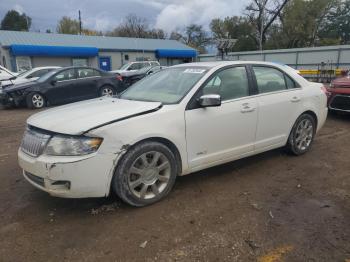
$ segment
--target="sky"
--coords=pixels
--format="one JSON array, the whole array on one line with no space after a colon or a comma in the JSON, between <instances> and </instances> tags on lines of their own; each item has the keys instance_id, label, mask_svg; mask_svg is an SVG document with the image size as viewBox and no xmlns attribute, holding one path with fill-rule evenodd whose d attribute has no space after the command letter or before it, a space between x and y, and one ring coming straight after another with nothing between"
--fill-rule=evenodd
<instances>
[{"instance_id":1,"label":"sky","mask_svg":"<svg viewBox=\"0 0 350 262\"><path fill-rule=\"evenodd\" d=\"M78 19L78 10L81 10L82 16L83 27L100 31L104 31L111 30L123 21L124 17L132 13L145 18L149 21L150 25L164 30L169 33L174 30L183 28L191 23L202 24L207 30L211 20L214 18L237 15L241 14L244 7L249 0L0 0L0 19L2 19L8 10L14 9L21 13L24 12L32 18L32 24L31 31L39 31L44 32L48 29L55 32L58 20L62 17L67 16Z\"/></svg>"}]
</instances>

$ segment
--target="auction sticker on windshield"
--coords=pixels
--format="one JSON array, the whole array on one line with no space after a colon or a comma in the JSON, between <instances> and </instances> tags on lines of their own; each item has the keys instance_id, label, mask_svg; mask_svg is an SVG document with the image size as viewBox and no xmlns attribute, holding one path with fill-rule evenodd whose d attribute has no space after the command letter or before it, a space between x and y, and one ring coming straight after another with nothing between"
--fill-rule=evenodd
<instances>
[{"instance_id":1,"label":"auction sticker on windshield","mask_svg":"<svg viewBox=\"0 0 350 262\"><path fill-rule=\"evenodd\" d=\"M187 68L184 72L184 73L188 73L201 74L205 72L205 69L197 69L193 68L191 69L190 67L188 70Z\"/></svg>"}]
</instances>

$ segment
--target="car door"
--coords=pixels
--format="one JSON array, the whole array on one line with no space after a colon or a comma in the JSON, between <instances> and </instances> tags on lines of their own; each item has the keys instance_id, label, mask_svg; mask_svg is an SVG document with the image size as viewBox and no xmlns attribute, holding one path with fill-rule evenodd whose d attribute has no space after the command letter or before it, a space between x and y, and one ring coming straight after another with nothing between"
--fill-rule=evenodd
<instances>
[{"instance_id":1,"label":"car door","mask_svg":"<svg viewBox=\"0 0 350 262\"><path fill-rule=\"evenodd\" d=\"M101 76L100 72L94 69L90 68L77 68L76 70L77 76L77 80L74 85L74 86L71 91L71 93L73 101L77 101L94 98L98 96L99 92L98 87Z\"/></svg>"},{"instance_id":2,"label":"car door","mask_svg":"<svg viewBox=\"0 0 350 262\"><path fill-rule=\"evenodd\" d=\"M301 90L294 80L277 68L264 66L252 66L253 74L256 80L256 85L258 93L257 98L258 106L259 110L258 115L259 123L258 121L256 140L256 151L262 151L284 145L288 138L292 126L300 111L302 96Z\"/></svg>"},{"instance_id":3,"label":"car door","mask_svg":"<svg viewBox=\"0 0 350 262\"><path fill-rule=\"evenodd\" d=\"M189 166L194 170L239 158L241 156L252 153L254 150L255 137L257 121L257 105L256 98L250 96L250 87L251 81L248 76L245 66L238 66L224 69L214 74L211 78L193 98L192 103L202 95L207 94L220 94L222 101L221 106L215 107L201 108L192 104L185 112L187 149Z\"/></svg>"},{"instance_id":4,"label":"car door","mask_svg":"<svg viewBox=\"0 0 350 262\"><path fill-rule=\"evenodd\" d=\"M45 92L45 95L50 103L51 104L56 104L67 103L72 101L71 92L74 86L76 79L75 69L71 68L71 69L62 70L48 80L48 84L47 82L48 87Z\"/></svg>"}]
</instances>

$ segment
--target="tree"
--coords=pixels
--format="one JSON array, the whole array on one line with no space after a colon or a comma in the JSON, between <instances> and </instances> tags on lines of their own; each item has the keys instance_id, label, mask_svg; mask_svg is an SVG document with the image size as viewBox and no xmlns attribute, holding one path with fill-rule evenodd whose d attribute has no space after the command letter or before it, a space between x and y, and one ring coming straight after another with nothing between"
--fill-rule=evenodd
<instances>
[{"instance_id":1,"label":"tree","mask_svg":"<svg viewBox=\"0 0 350 262\"><path fill-rule=\"evenodd\" d=\"M65 16L58 22L57 29L57 33L64 34L79 34L80 32L80 28L79 21L66 16Z\"/></svg>"},{"instance_id":2,"label":"tree","mask_svg":"<svg viewBox=\"0 0 350 262\"><path fill-rule=\"evenodd\" d=\"M273 28L269 34L269 39L267 44L267 48L291 48L313 46L320 45L320 28L322 28L327 15L335 6L338 0L311 0L307 1L301 0L293 0L288 3L283 11L280 15L280 24L274 25Z\"/></svg>"},{"instance_id":3,"label":"tree","mask_svg":"<svg viewBox=\"0 0 350 262\"><path fill-rule=\"evenodd\" d=\"M183 29L182 33L178 30L171 33L170 38L170 39L179 41L198 50L201 54L206 52L206 46L212 42L212 40L209 36L207 32L204 30L202 25L192 24Z\"/></svg>"},{"instance_id":4,"label":"tree","mask_svg":"<svg viewBox=\"0 0 350 262\"><path fill-rule=\"evenodd\" d=\"M166 38L166 34L163 30L159 29L150 29L149 23L148 23L147 19L138 16L134 14L129 14L129 15L125 17L124 21L112 31L107 33L107 35L112 36L124 37L147 38L153 38L164 39Z\"/></svg>"},{"instance_id":5,"label":"tree","mask_svg":"<svg viewBox=\"0 0 350 262\"><path fill-rule=\"evenodd\" d=\"M213 35L213 40L218 40L224 38L237 39L236 43L230 51L243 51L256 50L256 45L254 32L254 28L251 24L246 17L238 16L234 16L232 17L227 17L224 19L213 19L210 24L210 28Z\"/></svg>"},{"instance_id":6,"label":"tree","mask_svg":"<svg viewBox=\"0 0 350 262\"><path fill-rule=\"evenodd\" d=\"M278 18L281 12L289 0L253 0L246 8L246 13L248 18L251 23L255 26L256 32L255 40L261 51L266 40L266 35L268 30L276 19Z\"/></svg>"},{"instance_id":7,"label":"tree","mask_svg":"<svg viewBox=\"0 0 350 262\"><path fill-rule=\"evenodd\" d=\"M24 13L20 14L20 13L14 10L9 10L1 22L1 30L5 30L22 31L27 31L30 29L31 25L31 18Z\"/></svg>"},{"instance_id":8,"label":"tree","mask_svg":"<svg viewBox=\"0 0 350 262\"><path fill-rule=\"evenodd\" d=\"M350 0L342 0L337 2L336 2L334 6L330 10L325 17L325 21L321 27L320 32L321 44L328 44L331 40L334 44L335 40L337 44L350 44L350 18L349 20L350 12Z\"/></svg>"}]
</instances>

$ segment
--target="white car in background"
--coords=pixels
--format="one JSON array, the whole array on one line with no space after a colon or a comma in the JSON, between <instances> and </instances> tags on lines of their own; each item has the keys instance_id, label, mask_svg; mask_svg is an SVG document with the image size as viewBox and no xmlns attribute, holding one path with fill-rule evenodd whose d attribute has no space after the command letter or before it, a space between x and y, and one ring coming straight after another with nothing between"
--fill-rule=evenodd
<instances>
[{"instance_id":1,"label":"white car in background","mask_svg":"<svg viewBox=\"0 0 350 262\"><path fill-rule=\"evenodd\" d=\"M132 62L125 64L118 70L110 71L113 73L117 73L124 76L128 76L139 70L143 68L148 67L160 66L159 62L157 61L143 61L141 62Z\"/></svg>"},{"instance_id":2,"label":"white car in background","mask_svg":"<svg viewBox=\"0 0 350 262\"><path fill-rule=\"evenodd\" d=\"M3 85L4 83L4 82L11 78L13 78L18 75L17 73L13 72L12 72L4 67L2 66L0 66L0 81Z\"/></svg>"},{"instance_id":3,"label":"white car in background","mask_svg":"<svg viewBox=\"0 0 350 262\"><path fill-rule=\"evenodd\" d=\"M265 62L231 61L233 62L208 62L177 65L151 75L134 84L118 97L105 97L63 106L38 113L27 119L27 129L18 153L19 164L23 170L24 177L34 186L54 196L75 198L108 196L112 191L127 203L136 206L143 206L154 203L167 195L173 187L176 177L280 147L285 147L294 155L302 155L310 149L316 133L323 125L327 116L327 98L322 84L310 83L291 69L284 66Z\"/></svg>"},{"instance_id":4,"label":"white car in background","mask_svg":"<svg viewBox=\"0 0 350 262\"><path fill-rule=\"evenodd\" d=\"M20 84L37 80L38 79L42 76L51 71L57 69L61 68L62 67L54 66L48 66L46 67L37 67L24 72L20 73L16 76L11 79L11 81L5 82L7 83L2 85L4 86L11 85Z\"/></svg>"}]
</instances>

